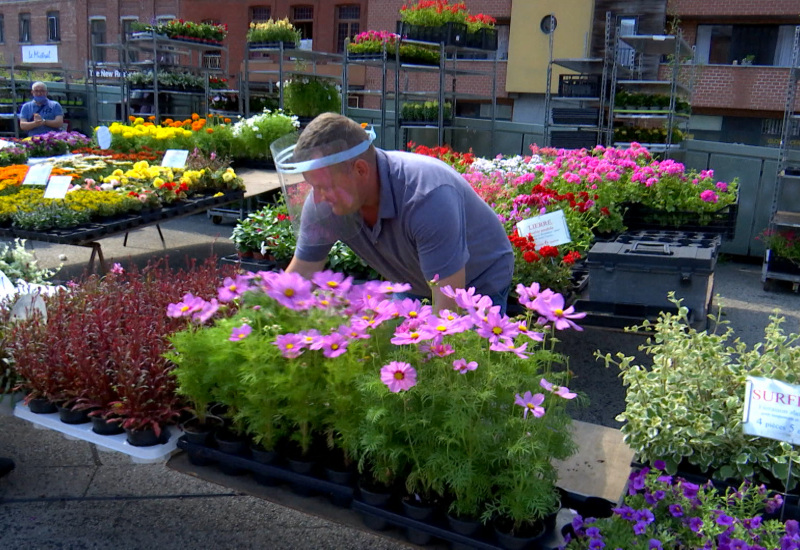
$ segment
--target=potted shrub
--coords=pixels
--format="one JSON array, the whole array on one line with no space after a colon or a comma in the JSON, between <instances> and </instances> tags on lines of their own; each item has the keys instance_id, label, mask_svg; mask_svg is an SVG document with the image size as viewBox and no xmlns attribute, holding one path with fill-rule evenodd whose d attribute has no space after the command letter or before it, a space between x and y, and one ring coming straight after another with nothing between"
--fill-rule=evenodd
<instances>
[{"instance_id":1,"label":"potted shrub","mask_svg":"<svg viewBox=\"0 0 800 550\"><path fill-rule=\"evenodd\" d=\"M282 84L284 95L284 106L287 111L297 116L306 119L311 119L324 112L341 112L341 101L340 86L330 79L312 76L304 76L287 80Z\"/></svg>"},{"instance_id":2,"label":"potted shrub","mask_svg":"<svg viewBox=\"0 0 800 550\"><path fill-rule=\"evenodd\" d=\"M288 114L281 110L271 111L265 108L263 112L238 121L231 128L233 136L233 154L235 159L246 159L250 161L271 163L272 158L269 146L275 140L285 135L296 131L300 125L296 117Z\"/></svg>"},{"instance_id":3,"label":"potted shrub","mask_svg":"<svg viewBox=\"0 0 800 550\"><path fill-rule=\"evenodd\" d=\"M766 229L758 239L762 240L769 251L769 268L773 270L789 272L796 272L800 271L800 236L794 229Z\"/></svg>"},{"instance_id":4,"label":"potted shrub","mask_svg":"<svg viewBox=\"0 0 800 550\"><path fill-rule=\"evenodd\" d=\"M246 37L248 43L250 47L277 47L282 43L284 48L294 48L299 42L301 38L301 34L299 30L294 27L287 17L279 20L270 19L265 22L251 22Z\"/></svg>"},{"instance_id":5,"label":"potted shrub","mask_svg":"<svg viewBox=\"0 0 800 550\"><path fill-rule=\"evenodd\" d=\"M748 482L721 490L709 485L700 486L664 472L662 461L656 461L653 468L644 468L631 474L624 502L613 510L613 517L598 519L578 516L574 518L567 534L565 550L585 550L595 548L646 548L653 549L676 548L788 548L797 545L797 520L790 520L785 523L772 519L781 502L780 495L770 496L764 487Z\"/></svg>"},{"instance_id":6,"label":"potted shrub","mask_svg":"<svg viewBox=\"0 0 800 550\"><path fill-rule=\"evenodd\" d=\"M625 441L636 453L639 461L652 464L657 460L664 460L667 472L674 474L680 469L696 468L707 476L719 479L787 480L790 459L794 464L792 471L792 485L797 481L800 460L790 447L781 442L743 434L742 423L746 376L763 376L798 384L797 364L800 359L800 349L794 345L800 336L785 333L782 327L783 318L773 313L765 330L765 341L751 349L736 338L731 327L718 334L691 328L687 316L688 310L673 298L678 314L662 313L653 326L646 322L642 327L653 331L651 337L639 348L652 358L652 367L639 364L631 357L595 354L608 365L618 367L627 390L625 411L618 416ZM714 320L721 328L725 324L719 312Z\"/></svg>"}]
</instances>

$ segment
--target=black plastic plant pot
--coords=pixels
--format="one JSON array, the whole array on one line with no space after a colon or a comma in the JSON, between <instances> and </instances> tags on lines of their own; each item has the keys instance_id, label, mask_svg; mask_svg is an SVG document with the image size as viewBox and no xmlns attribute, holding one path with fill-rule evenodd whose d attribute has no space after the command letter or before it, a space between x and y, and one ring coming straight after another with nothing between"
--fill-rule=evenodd
<instances>
[{"instance_id":1,"label":"black plastic plant pot","mask_svg":"<svg viewBox=\"0 0 800 550\"><path fill-rule=\"evenodd\" d=\"M36 398L29 401L28 405L29 409L32 413L39 414L49 414L56 413L58 409L55 404L51 403L48 399L44 398Z\"/></svg>"},{"instance_id":2,"label":"black plastic plant pot","mask_svg":"<svg viewBox=\"0 0 800 550\"><path fill-rule=\"evenodd\" d=\"M124 431L119 422L108 421L108 420L99 416L92 416L91 419L93 432L99 435L117 435L123 433Z\"/></svg>"},{"instance_id":3,"label":"black plastic plant pot","mask_svg":"<svg viewBox=\"0 0 800 550\"><path fill-rule=\"evenodd\" d=\"M57 408L61 422L66 424L75 425L84 424L90 422L90 418L88 415L89 410L75 410L71 408L63 407L57 407Z\"/></svg>"},{"instance_id":4,"label":"black plastic plant pot","mask_svg":"<svg viewBox=\"0 0 800 550\"><path fill-rule=\"evenodd\" d=\"M138 447L145 447L154 446L160 443L160 437L156 435L155 430L151 428L147 428L139 430L126 429L127 437L127 441L130 445Z\"/></svg>"}]
</instances>

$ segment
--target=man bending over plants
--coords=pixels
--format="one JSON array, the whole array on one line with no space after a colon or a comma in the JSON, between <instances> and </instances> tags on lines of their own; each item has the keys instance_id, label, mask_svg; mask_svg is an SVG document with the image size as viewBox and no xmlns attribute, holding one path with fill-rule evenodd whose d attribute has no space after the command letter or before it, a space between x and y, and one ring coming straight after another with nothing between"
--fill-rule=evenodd
<instances>
[{"instance_id":1,"label":"man bending over plants","mask_svg":"<svg viewBox=\"0 0 800 550\"><path fill-rule=\"evenodd\" d=\"M326 113L314 119L300 135L289 162L287 155L276 156L278 171L302 174L312 191L303 204L297 246L287 270L308 277L323 269L333 241L341 240L387 280L410 283L412 297L432 299L434 309L456 309L455 301L441 292L441 287L464 288L475 287L476 292L490 297L504 312L514 267L513 251L502 225L493 211L455 170L437 159L406 152L382 150L373 146L374 133L369 133L357 122L338 114ZM428 282L438 277L438 284L432 290ZM315 238L321 232L328 234L325 239Z\"/></svg>"}]
</instances>

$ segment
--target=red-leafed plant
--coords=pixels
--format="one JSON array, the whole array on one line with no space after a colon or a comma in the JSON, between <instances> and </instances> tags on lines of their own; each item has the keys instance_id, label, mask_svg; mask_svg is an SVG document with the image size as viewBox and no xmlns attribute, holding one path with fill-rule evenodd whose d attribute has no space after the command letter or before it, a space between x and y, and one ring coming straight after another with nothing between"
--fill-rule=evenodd
<instances>
[{"instance_id":1,"label":"red-leafed plant","mask_svg":"<svg viewBox=\"0 0 800 550\"><path fill-rule=\"evenodd\" d=\"M46 324L39 317L27 320L12 329L9 351L22 378L21 388L29 390L28 398L44 397L78 409L94 409L90 414L121 422L124 428L137 429L151 427L160 432L161 426L174 422L184 406L175 392L174 380L170 373L174 365L163 357L169 346L167 337L184 327L183 321L164 316L167 305L177 301L188 291L195 295L210 298L216 295L216 287L220 278L233 273L234 267L217 268L215 259L211 258L199 266L193 261L187 270L172 270L166 261L159 261L140 270L134 267L127 272L117 265L106 277L92 276L82 283L46 300L48 315Z\"/></svg>"}]
</instances>

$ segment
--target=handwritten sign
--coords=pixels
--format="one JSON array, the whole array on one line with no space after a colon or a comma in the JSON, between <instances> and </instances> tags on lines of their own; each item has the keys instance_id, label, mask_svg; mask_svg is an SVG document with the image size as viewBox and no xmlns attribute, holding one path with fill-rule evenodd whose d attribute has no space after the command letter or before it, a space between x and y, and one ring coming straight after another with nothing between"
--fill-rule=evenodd
<instances>
[{"instance_id":1,"label":"handwritten sign","mask_svg":"<svg viewBox=\"0 0 800 550\"><path fill-rule=\"evenodd\" d=\"M744 434L759 436L800 445L800 386L762 377L747 377L743 421L743 430Z\"/></svg>"},{"instance_id":2,"label":"handwritten sign","mask_svg":"<svg viewBox=\"0 0 800 550\"><path fill-rule=\"evenodd\" d=\"M23 63L58 63L58 45L30 45L28 46L22 46L22 51Z\"/></svg>"},{"instance_id":3,"label":"handwritten sign","mask_svg":"<svg viewBox=\"0 0 800 550\"><path fill-rule=\"evenodd\" d=\"M51 163L38 163L30 166L23 181L23 185L46 185L50 176L53 166Z\"/></svg>"},{"instance_id":4,"label":"handwritten sign","mask_svg":"<svg viewBox=\"0 0 800 550\"><path fill-rule=\"evenodd\" d=\"M551 213L541 215L523 220L517 223L517 228L519 236L532 236L537 250L544 246L556 246L570 242L571 239L563 211L559 210Z\"/></svg>"},{"instance_id":5,"label":"handwritten sign","mask_svg":"<svg viewBox=\"0 0 800 550\"><path fill-rule=\"evenodd\" d=\"M184 168L188 157L188 150L179 150L169 149L171 150L166 150L161 164L163 167L176 168Z\"/></svg>"},{"instance_id":6,"label":"handwritten sign","mask_svg":"<svg viewBox=\"0 0 800 550\"><path fill-rule=\"evenodd\" d=\"M72 176L65 176L51 176L44 194L44 198L55 199L62 199L65 197L72 179Z\"/></svg>"}]
</instances>

